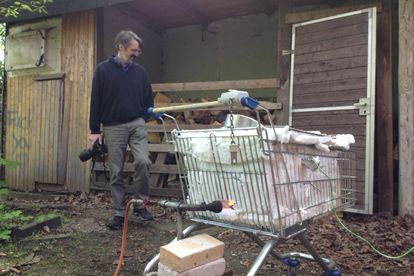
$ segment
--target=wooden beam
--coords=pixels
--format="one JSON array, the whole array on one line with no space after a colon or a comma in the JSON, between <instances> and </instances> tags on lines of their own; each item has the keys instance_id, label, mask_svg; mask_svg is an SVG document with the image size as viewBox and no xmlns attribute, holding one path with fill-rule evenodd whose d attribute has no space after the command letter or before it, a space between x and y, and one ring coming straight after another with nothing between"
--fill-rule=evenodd
<instances>
[{"instance_id":1,"label":"wooden beam","mask_svg":"<svg viewBox=\"0 0 414 276\"><path fill-rule=\"evenodd\" d=\"M52 74L47 74L34 76L33 79L35 81L40 81L57 80L63 80L65 75L65 73L56 73Z\"/></svg>"},{"instance_id":2,"label":"wooden beam","mask_svg":"<svg viewBox=\"0 0 414 276\"><path fill-rule=\"evenodd\" d=\"M189 91L212 90L242 89L268 88L275 88L279 87L279 79L276 78L272 79L263 79L241 80L215 81L203 82L197 82L175 83L168 83L152 84L153 92L174 92Z\"/></svg>"},{"instance_id":3,"label":"wooden beam","mask_svg":"<svg viewBox=\"0 0 414 276\"><path fill-rule=\"evenodd\" d=\"M177 165L163 164L152 164L150 167L150 173L154 173L158 174L162 173L173 174L178 174L178 167ZM135 166L131 163L125 163L124 166L124 172L135 172ZM102 162L96 162L95 164L94 171L106 171L108 170L104 168L104 166Z\"/></svg>"},{"instance_id":4,"label":"wooden beam","mask_svg":"<svg viewBox=\"0 0 414 276\"><path fill-rule=\"evenodd\" d=\"M399 66L398 73L399 79L398 83L399 97L399 215L403 216L409 214L414 215L414 179L413 175L414 163L414 119L414 114L413 110L414 102L414 63L413 59L414 53L414 37L413 33L414 27L414 1L410 0L399 0Z\"/></svg>"},{"instance_id":5,"label":"wooden beam","mask_svg":"<svg viewBox=\"0 0 414 276\"><path fill-rule=\"evenodd\" d=\"M207 25L208 23L212 21L212 19L204 13L199 10L185 0L170 0L173 2L178 6L184 9L185 10L195 18L197 19L201 19L203 25Z\"/></svg>"},{"instance_id":6,"label":"wooden beam","mask_svg":"<svg viewBox=\"0 0 414 276\"><path fill-rule=\"evenodd\" d=\"M159 24L159 23L152 20L145 14L140 11L132 5L130 4L123 4L115 6L121 13L123 13L128 16L140 23L146 27L154 31L155 33L160 34L165 30L165 27Z\"/></svg>"},{"instance_id":7,"label":"wooden beam","mask_svg":"<svg viewBox=\"0 0 414 276\"><path fill-rule=\"evenodd\" d=\"M161 125L147 125L147 129L148 133L153 132L163 133L165 131L170 132L178 127L174 124L172 123L170 124L166 124L165 126ZM182 129L188 130L205 129L212 129L217 128L217 126L211 125L193 124L195 125L179 125L179 128Z\"/></svg>"},{"instance_id":8,"label":"wooden beam","mask_svg":"<svg viewBox=\"0 0 414 276\"><path fill-rule=\"evenodd\" d=\"M382 10L382 2L374 2L376 3L363 4L359 4L343 6L331 8L322 7L306 11L294 12L287 13L284 17L285 23L290 24L308 21L321 18L359 10L371 7L377 7L377 11L379 14ZM284 0L280 2L285 2Z\"/></svg>"},{"instance_id":9,"label":"wooden beam","mask_svg":"<svg viewBox=\"0 0 414 276\"><path fill-rule=\"evenodd\" d=\"M182 192L180 187L178 186L179 187L165 188L159 188L151 187L149 188L149 192L150 196L172 197L182 198ZM98 182L93 183L91 189L96 190L102 190L109 191L110 189L109 185L105 182L101 182L97 181ZM126 185L125 188L125 192L129 194L136 194L136 187L132 185Z\"/></svg>"},{"instance_id":10,"label":"wooden beam","mask_svg":"<svg viewBox=\"0 0 414 276\"><path fill-rule=\"evenodd\" d=\"M173 144L169 144L166 143L162 144L148 144L148 148L149 152L157 152L170 153L174 153L174 146Z\"/></svg>"},{"instance_id":11,"label":"wooden beam","mask_svg":"<svg viewBox=\"0 0 414 276\"><path fill-rule=\"evenodd\" d=\"M393 145L392 104L393 100L392 93L393 88L392 81L392 51L393 47L392 38L391 0L386 0L384 7L384 12L378 15L377 20L378 24L377 39L377 56L376 111L375 138L376 136L374 164L377 188L377 212L392 216L394 212L394 192L393 169Z\"/></svg>"},{"instance_id":12,"label":"wooden beam","mask_svg":"<svg viewBox=\"0 0 414 276\"><path fill-rule=\"evenodd\" d=\"M266 101L259 101L260 106L272 111L273 110L280 110L282 109L282 105L281 103L277 103ZM197 111L227 111L230 109L229 108L225 106L223 107L202 108L197 108ZM177 106L187 104L185 103L156 103L155 106L156 108L161 107L165 107L175 105ZM248 110L250 110L246 107L238 106L236 106L232 108L233 111Z\"/></svg>"},{"instance_id":13,"label":"wooden beam","mask_svg":"<svg viewBox=\"0 0 414 276\"><path fill-rule=\"evenodd\" d=\"M47 14L41 13L27 12L23 12L16 18L5 18L2 16L0 16L0 22L4 22L7 23L23 21L30 19L37 18L43 18L52 16L65 14L75 12L88 10L127 2L131 2L133 0L54 0L53 2L46 5ZM10 1L10 5L13 1ZM1 6L7 6L6 4Z\"/></svg>"},{"instance_id":14,"label":"wooden beam","mask_svg":"<svg viewBox=\"0 0 414 276\"><path fill-rule=\"evenodd\" d=\"M280 78L281 88L277 92L277 102L282 104L282 109L276 113L276 124L281 125L287 125L289 122L289 78L291 55L283 55L284 50L288 50L291 49L292 26L289 24L285 23L283 19L287 13L291 11L291 5L290 1L278 1L278 19L277 42L277 60L276 75Z\"/></svg>"},{"instance_id":15,"label":"wooden beam","mask_svg":"<svg viewBox=\"0 0 414 276\"><path fill-rule=\"evenodd\" d=\"M264 12L265 14L270 16L271 15L276 11L276 4L275 6L274 1L268 0L259 0L258 3L264 8Z\"/></svg>"}]
</instances>

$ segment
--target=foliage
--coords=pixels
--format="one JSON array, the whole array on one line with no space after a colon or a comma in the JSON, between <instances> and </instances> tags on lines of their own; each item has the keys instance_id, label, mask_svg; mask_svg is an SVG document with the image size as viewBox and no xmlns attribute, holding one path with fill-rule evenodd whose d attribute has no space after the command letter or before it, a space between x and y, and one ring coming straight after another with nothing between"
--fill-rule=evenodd
<instances>
[{"instance_id":1,"label":"foliage","mask_svg":"<svg viewBox=\"0 0 414 276\"><path fill-rule=\"evenodd\" d=\"M21 210L9 210L6 208L4 204L0 204L0 242L2 241L6 241L10 240L12 231L10 230L15 227L16 227L19 223L28 221L34 218L31 216L24 216Z\"/></svg>"},{"instance_id":2,"label":"foliage","mask_svg":"<svg viewBox=\"0 0 414 276\"><path fill-rule=\"evenodd\" d=\"M13 211L7 210L4 204L0 203L0 242L10 240L11 230L14 226L16 221L24 221L32 218L31 217L23 216L21 210L15 210ZM17 167L19 163L15 161L0 158L0 166ZM0 199L8 195L8 190L3 180L0 180Z\"/></svg>"},{"instance_id":3,"label":"foliage","mask_svg":"<svg viewBox=\"0 0 414 276\"><path fill-rule=\"evenodd\" d=\"M53 0L36 0L26 1L22 0L18 1L10 0L0 0L0 14L4 16L5 17L12 17L16 18L21 12L40 13L47 13L46 9L46 5L49 3L53 2Z\"/></svg>"}]
</instances>

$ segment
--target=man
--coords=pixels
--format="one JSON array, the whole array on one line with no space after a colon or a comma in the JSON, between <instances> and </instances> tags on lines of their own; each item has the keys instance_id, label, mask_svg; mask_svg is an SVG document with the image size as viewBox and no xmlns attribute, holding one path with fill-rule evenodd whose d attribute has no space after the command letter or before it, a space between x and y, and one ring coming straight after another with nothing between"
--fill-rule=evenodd
<instances>
[{"instance_id":1,"label":"man","mask_svg":"<svg viewBox=\"0 0 414 276\"><path fill-rule=\"evenodd\" d=\"M144 68L134 62L135 58L140 55L143 44L143 40L131 31L120 31L115 37L115 46L118 51L116 55L97 65L93 78L90 108L90 132L89 139L92 145L96 142L102 143L102 136L100 125L103 125L103 132L108 149L108 161L111 178L110 183L113 205L113 215L107 224L108 229L117 230L122 228L125 212L124 200L125 190L123 179L123 166L127 145L129 145L134 158L135 171L132 178L138 194L143 199L148 198L149 186L149 168L151 164L148 155L147 133L145 123L147 118L146 110L153 105L152 90L148 76ZM153 220L152 216L147 209L135 207L134 214L145 220Z\"/></svg>"}]
</instances>

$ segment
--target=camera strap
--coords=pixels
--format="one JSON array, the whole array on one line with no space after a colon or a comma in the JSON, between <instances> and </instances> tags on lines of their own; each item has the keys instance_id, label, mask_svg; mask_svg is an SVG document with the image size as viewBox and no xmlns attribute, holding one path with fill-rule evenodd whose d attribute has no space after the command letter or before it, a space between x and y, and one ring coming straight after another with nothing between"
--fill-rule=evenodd
<instances>
[{"instance_id":1,"label":"camera strap","mask_svg":"<svg viewBox=\"0 0 414 276\"><path fill-rule=\"evenodd\" d=\"M106 184L109 184L110 179L107 172L108 172L107 167L106 169L106 164L103 152L100 156L102 161L103 168L103 172L105 176L106 182ZM94 156L92 159L91 176L96 164L96 159Z\"/></svg>"}]
</instances>

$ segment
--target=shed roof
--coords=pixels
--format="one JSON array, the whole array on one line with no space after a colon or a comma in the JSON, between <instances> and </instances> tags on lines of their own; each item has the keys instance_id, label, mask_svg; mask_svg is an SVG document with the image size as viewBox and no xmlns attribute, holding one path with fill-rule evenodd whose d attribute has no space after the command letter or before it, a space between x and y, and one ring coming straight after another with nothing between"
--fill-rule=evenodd
<instances>
[{"instance_id":1,"label":"shed roof","mask_svg":"<svg viewBox=\"0 0 414 276\"><path fill-rule=\"evenodd\" d=\"M114 5L126 13L135 16L158 31L170 28L188 25L199 24L206 24L213 21L225 18L251 14L263 13L272 14L276 9L278 0L180 0L153 0L149 1L135 0L55 0L47 6L48 14L23 13L17 18L11 18L1 19L1 21L10 23L49 16L57 15L84 10Z\"/></svg>"}]
</instances>

